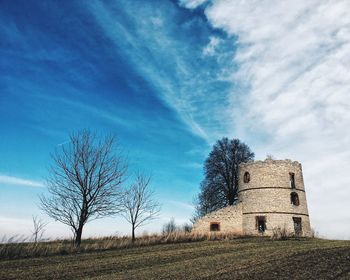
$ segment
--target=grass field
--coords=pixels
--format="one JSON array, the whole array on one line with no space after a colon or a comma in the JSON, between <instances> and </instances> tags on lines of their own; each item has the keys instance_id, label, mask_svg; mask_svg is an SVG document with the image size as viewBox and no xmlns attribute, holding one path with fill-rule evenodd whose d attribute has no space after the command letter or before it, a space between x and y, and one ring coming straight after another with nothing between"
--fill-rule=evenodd
<instances>
[{"instance_id":1,"label":"grass field","mask_svg":"<svg viewBox=\"0 0 350 280\"><path fill-rule=\"evenodd\" d=\"M216 241L205 241L189 243L166 244L122 249L34 258L28 258L0 261L0 279L138 279L350 279L350 241L335 241L315 239L275 241L265 238L239 238L234 240Z\"/></svg>"}]
</instances>

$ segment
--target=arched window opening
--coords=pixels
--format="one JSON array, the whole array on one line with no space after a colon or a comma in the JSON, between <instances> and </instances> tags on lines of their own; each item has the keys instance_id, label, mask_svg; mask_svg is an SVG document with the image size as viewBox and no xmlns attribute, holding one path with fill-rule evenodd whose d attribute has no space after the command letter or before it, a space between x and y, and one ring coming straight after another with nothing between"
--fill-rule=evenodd
<instances>
[{"instance_id":1,"label":"arched window opening","mask_svg":"<svg viewBox=\"0 0 350 280\"><path fill-rule=\"evenodd\" d=\"M211 222L210 225L210 231L220 231L220 223L216 222Z\"/></svg>"},{"instance_id":2,"label":"arched window opening","mask_svg":"<svg viewBox=\"0 0 350 280\"><path fill-rule=\"evenodd\" d=\"M292 192L290 196L291 198L291 203L296 206L300 205L299 204L299 198L297 193L293 192Z\"/></svg>"},{"instance_id":3,"label":"arched window opening","mask_svg":"<svg viewBox=\"0 0 350 280\"><path fill-rule=\"evenodd\" d=\"M245 172L244 175L244 181L243 179L244 183L249 183L250 179L250 173L249 172Z\"/></svg>"},{"instance_id":4,"label":"arched window opening","mask_svg":"<svg viewBox=\"0 0 350 280\"><path fill-rule=\"evenodd\" d=\"M289 173L290 185L290 187L294 189L295 187L296 189L295 182L295 174L293 173Z\"/></svg>"}]
</instances>

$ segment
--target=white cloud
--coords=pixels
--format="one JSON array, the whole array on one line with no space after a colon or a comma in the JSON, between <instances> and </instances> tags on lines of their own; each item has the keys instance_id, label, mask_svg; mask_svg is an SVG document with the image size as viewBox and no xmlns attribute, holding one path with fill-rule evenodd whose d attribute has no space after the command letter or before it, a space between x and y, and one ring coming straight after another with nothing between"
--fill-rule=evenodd
<instances>
[{"instance_id":1,"label":"white cloud","mask_svg":"<svg viewBox=\"0 0 350 280\"><path fill-rule=\"evenodd\" d=\"M186 209L192 211L190 212L194 212L195 208L193 204L183 202L172 200L166 200L165 203L169 204L169 203L175 206L176 206L177 209Z\"/></svg>"},{"instance_id":2,"label":"white cloud","mask_svg":"<svg viewBox=\"0 0 350 280\"><path fill-rule=\"evenodd\" d=\"M0 184L3 184L18 185L32 187L44 187L44 185L42 182L33 180L16 177L0 174Z\"/></svg>"},{"instance_id":3,"label":"white cloud","mask_svg":"<svg viewBox=\"0 0 350 280\"><path fill-rule=\"evenodd\" d=\"M203 55L208 56L213 56L215 53L216 48L217 48L222 40L220 38L213 36L211 36L208 44L203 50Z\"/></svg>"},{"instance_id":4,"label":"white cloud","mask_svg":"<svg viewBox=\"0 0 350 280\"><path fill-rule=\"evenodd\" d=\"M301 161L304 167L305 179L312 225L324 236L344 238L350 238L350 190L347 185L350 180L350 153L347 148L350 144L350 1L294 1L233 1L217 0L207 7L205 12L211 24L238 38L237 49L234 60L239 68L231 70L231 81L245 89L245 94L237 107L236 93L231 94L232 122L231 135L255 140L259 136L264 136L264 143L254 140L257 155L261 157L269 153L281 158L291 158Z\"/></svg>"},{"instance_id":5,"label":"white cloud","mask_svg":"<svg viewBox=\"0 0 350 280\"><path fill-rule=\"evenodd\" d=\"M179 0L180 5L181 5L187 8L192 9L196 8L204 3L208 1L209 0Z\"/></svg>"}]
</instances>

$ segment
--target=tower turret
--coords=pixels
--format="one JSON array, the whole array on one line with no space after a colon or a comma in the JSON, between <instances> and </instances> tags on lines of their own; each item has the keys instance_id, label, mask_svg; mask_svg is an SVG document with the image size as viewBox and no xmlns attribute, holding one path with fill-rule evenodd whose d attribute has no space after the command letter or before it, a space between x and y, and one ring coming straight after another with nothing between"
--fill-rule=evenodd
<instances>
[{"instance_id":1,"label":"tower turret","mask_svg":"<svg viewBox=\"0 0 350 280\"><path fill-rule=\"evenodd\" d=\"M311 232L305 191L301 163L289 160L268 160L251 162L240 165L239 200L242 204L242 226L244 234L253 234L262 233L271 235L274 228L286 229L288 233L293 233L304 236L310 236Z\"/></svg>"}]
</instances>

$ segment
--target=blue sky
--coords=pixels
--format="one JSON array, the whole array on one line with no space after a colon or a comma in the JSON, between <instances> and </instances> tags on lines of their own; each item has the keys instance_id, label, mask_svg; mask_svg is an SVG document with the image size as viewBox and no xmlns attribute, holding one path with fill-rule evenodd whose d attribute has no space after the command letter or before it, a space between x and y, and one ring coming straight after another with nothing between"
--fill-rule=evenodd
<instances>
[{"instance_id":1,"label":"blue sky","mask_svg":"<svg viewBox=\"0 0 350 280\"><path fill-rule=\"evenodd\" d=\"M164 220L176 215L183 222L190 217L192 211L191 204L202 176L202 162L210 147L210 136L196 123L195 118L208 119L207 112L198 112L187 95L198 95L196 102L209 103L202 95L211 91L224 96L230 86L228 82L215 80L215 68L219 68L219 63L213 58L206 59L202 54L202 50L209 42L210 36L227 37L224 33L210 27L201 10L193 11L182 8L170 1L149 1L144 5L140 5L142 1L116 1L112 4L98 1L64 1L32 2L6 1L2 3L0 18L1 54L1 120L0 128L2 132L0 147L1 160L0 171L3 176L21 178L37 182L44 182L52 152L68 139L70 131L87 128L103 134L112 132L116 135L120 146L129 159L130 170L139 169L152 174L154 187L163 205ZM37 195L46 190L38 186L10 183L4 179L1 188L1 212L3 216L27 219L37 212Z\"/></svg>"},{"instance_id":2,"label":"blue sky","mask_svg":"<svg viewBox=\"0 0 350 280\"><path fill-rule=\"evenodd\" d=\"M172 216L181 224L189 219L193 211L191 204L202 178L202 164L213 143L223 136L236 137L246 142L261 160L269 153L278 158L291 158L303 164L312 226L324 236L339 238L350 238L350 210L347 203L350 193L345 189L349 178L346 171L350 166L350 153L342 148L350 143L350 136L345 128L350 124L349 73L349 7L345 1L308 1L294 1L292 5L282 4L277 1L261 1L255 4L221 0L76 1L1 1L0 18L0 132L0 234L12 234L30 230L32 215L42 215L38 209L38 194L45 192L44 181L52 152L66 142L71 131L86 128L102 133L116 133L119 145L129 157L130 171L140 169L153 174L152 184L162 205L162 217L144 229L156 230ZM129 227L116 218L90 223L86 235L98 235L127 232ZM47 230L50 236L70 234L68 229L52 222ZM325 198L324 193L328 194L331 203Z\"/></svg>"}]
</instances>

